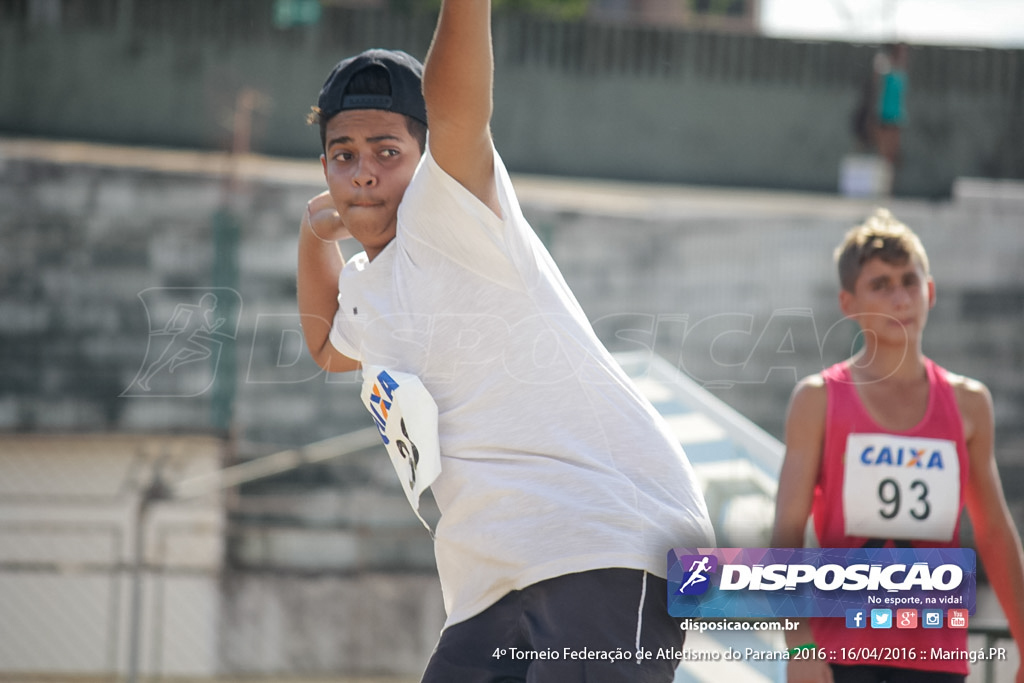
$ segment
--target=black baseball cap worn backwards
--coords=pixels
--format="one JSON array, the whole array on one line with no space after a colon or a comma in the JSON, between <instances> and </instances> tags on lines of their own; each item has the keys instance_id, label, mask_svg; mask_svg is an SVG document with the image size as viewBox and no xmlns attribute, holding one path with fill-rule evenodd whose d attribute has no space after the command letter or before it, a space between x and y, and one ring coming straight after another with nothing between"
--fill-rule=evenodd
<instances>
[{"instance_id":1,"label":"black baseball cap worn backwards","mask_svg":"<svg viewBox=\"0 0 1024 683\"><path fill-rule=\"evenodd\" d=\"M412 56L400 50L371 49L341 61L335 67L323 85L318 98L317 106L324 120L328 120L341 111L355 109L379 109L409 116L427 125L427 116L425 103L422 93L422 64ZM345 94L345 90L354 75L371 66L376 66L384 68L389 76L391 95Z\"/></svg>"}]
</instances>

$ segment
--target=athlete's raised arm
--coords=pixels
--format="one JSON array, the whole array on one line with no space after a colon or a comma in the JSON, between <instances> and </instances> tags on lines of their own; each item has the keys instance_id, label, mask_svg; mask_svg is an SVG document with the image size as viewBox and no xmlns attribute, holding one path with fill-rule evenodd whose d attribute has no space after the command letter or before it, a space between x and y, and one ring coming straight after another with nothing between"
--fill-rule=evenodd
<instances>
[{"instance_id":1,"label":"athlete's raised arm","mask_svg":"<svg viewBox=\"0 0 1024 683\"><path fill-rule=\"evenodd\" d=\"M494 211L500 214L493 168L493 150L489 125L493 107L493 52L492 48L490 0L443 0L436 30L425 62L423 84L429 123L429 148L435 160L444 170Z\"/></svg>"}]
</instances>

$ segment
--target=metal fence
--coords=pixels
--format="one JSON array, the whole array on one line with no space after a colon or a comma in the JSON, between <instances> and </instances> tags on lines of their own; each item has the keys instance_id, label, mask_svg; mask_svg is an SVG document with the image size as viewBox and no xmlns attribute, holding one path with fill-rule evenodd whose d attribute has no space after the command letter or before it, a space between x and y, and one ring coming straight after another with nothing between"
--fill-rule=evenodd
<instances>
[{"instance_id":1,"label":"metal fence","mask_svg":"<svg viewBox=\"0 0 1024 683\"><path fill-rule=\"evenodd\" d=\"M688 77L715 82L775 85L860 85L870 74L870 57L878 46L831 41L781 39L752 35L590 19L560 20L537 15L498 12L494 28L497 61L513 66L532 66L573 73L634 75L638 77ZM33 30L51 29L112 31L127 39L170 37L193 43L214 41L223 48L242 43L290 41L298 45L311 41L340 45L350 52L382 44L399 46L416 55L424 56L436 15L429 11L400 11L376 7L355 8L330 5L321 7L315 26L282 27L275 19L276 0L0 0L0 22ZM958 92L1019 97L1024 90L1024 50L914 45L908 69L913 88L922 92Z\"/></svg>"},{"instance_id":2,"label":"metal fence","mask_svg":"<svg viewBox=\"0 0 1024 683\"><path fill-rule=\"evenodd\" d=\"M221 444L218 439L176 437L77 436L55 437L25 435L0 438L0 675L55 674L98 676L135 671L192 676L213 675L217 666L216 624L218 584L223 553L224 515L219 496L208 496L180 504L149 507L140 504L155 471L166 468L177 476L216 471L221 465Z\"/></svg>"}]
</instances>

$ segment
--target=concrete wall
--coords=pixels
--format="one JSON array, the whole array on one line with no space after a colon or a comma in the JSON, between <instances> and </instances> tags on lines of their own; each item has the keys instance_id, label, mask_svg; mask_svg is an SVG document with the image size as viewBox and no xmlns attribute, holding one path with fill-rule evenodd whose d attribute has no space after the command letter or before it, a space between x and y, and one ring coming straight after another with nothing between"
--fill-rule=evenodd
<instances>
[{"instance_id":1,"label":"concrete wall","mask_svg":"<svg viewBox=\"0 0 1024 683\"><path fill-rule=\"evenodd\" d=\"M323 375L305 354L294 309L295 217L322 182L316 162L287 162L248 157L232 165L224 156L11 141L0 146L0 241L4 243L0 420L3 429L42 431L215 429L216 378L232 385L236 434L250 442L297 446L364 425L354 375ZM871 201L818 196L573 181L519 175L523 204L599 332L610 345L630 348L654 340L658 351L778 437L786 398L797 377L822 367L822 343L846 350L841 332L826 333L839 321L829 254L843 231L871 210ZM960 198L954 202L894 201L891 208L920 231L930 251L940 295L925 345L937 360L991 384L999 408L1001 453L1014 454L1024 435L1020 352L1024 259L1022 203L1009 185L1004 197ZM221 353L159 373L147 392L137 382L158 358L175 305L196 302L209 291L238 301L232 321L212 336ZM218 289L214 217L228 207L242 228L234 254L236 282ZM233 191L226 190L231 168L237 181Z\"/></svg>"},{"instance_id":2,"label":"concrete wall","mask_svg":"<svg viewBox=\"0 0 1024 683\"><path fill-rule=\"evenodd\" d=\"M374 486L374 464L387 458L355 457L336 464L350 472L347 486L288 494L238 496L212 488L202 495L153 501L142 518L137 514L140 497L158 470L166 482L202 481L215 486L228 454L228 442L214 438L140 434L8 435L0 435L0 675L8 680L60 676L113 680L134 672L149 679L211 679L218 676L312 676L382 674L417 676L428 658L445 618L428 535L411 514L392 472L384 485ZM335 516L323 498L328 492L353 514ZM136 533L142 524L142 564L136 564ZM262 539L262 551L252 548Z\"/></svg>"},{"instance_id":3,"label":"concrete wall","mask_svg":"<svg viewBox=\"0 0 1024 683\"><path fill-rule=\"evenodd\" d=\"M24 432L60 437L79 446L89 433L207 432L227 437L214 423L218 380L232 378L234 416L224 463L249 459L368 425L351 377L320 374L304 354L294 309L295 227L305 200L322 186L317 163L153 150L4 140L0 142L0 430L0 464ZM872 202L825 196L570 180L519 175L514 178L529 219L548 246L603 340L613 349L656 351L774 434L780 435L785 402L797 378L843 357L852 337L839 320L829 253L844 230L871 210ZM223 553L231 570L221 574L220 641L203 641L203 668L219 661L226 672L273 673L285 670L413 673L424 660L442 619L427 536L408 512L387 461L357 454L245 487L227 501L231 516ZM964 184L951 202L894 201L893 211L921 232L940 291L925 348L937 361L987 382L997 405L997 458L1018 524L1024 528L1024 362L1019 341L1024 327L1024 202L1019 185ZM205 336L212 356L155 373L146 390L138 380L160 355L177 305L197 305L208 292L238 303L233 319ZM58 585L6 570L37 560L8 539L1 543L0 587L8 614L30 609L35 595L63 595ZM42 458L23 458L38 480L79 489L101 473L97 467L47 465ZM102 609L125 598L108 574L71 586L69 599L93 596ZM166 608L203 604L211 574L194 586L185 570L161 574L165 587L181 579L185 602L160 592ZM226 208L241 227L233 260L218 256L217 225ZM124 653L93 639L85 671L117 661ZM402 650L364 651L365 639L400 632ZM164 611L166 629L191 624L198 613ZM144 666L169 666L173 647L146 653ZM3 475L5 510L24 477ZM233 284L223 285L223 263L237 269ZM353 633L352 614L374 614ZM61 536L60 548L80 546Z\"/></svg>"},{"instance_id":4,"label":"concrete wall","mask_svg":"<svg viewBox=\"0 0 1024 683\"><path fill-rule=\"evenodd\" d=\"M288 163L280 180L227 190L228 162L219 156L160 155L144 149L124 157L113 151L106 163L88 159L97 150L71 146L82 155L69 163L6 157L0 163L2 206L0 238L5 248L3 313L0 317L4 389L0 398L0 426L5 429L41 431L115 430L214 430L214 379L221 377L239 390L238 419L245 424L244 437L260 442L302 444L340 432L352 426L331 409L339 396L356 388L343 377L329 382L303 351L294 304L294 244L292 224L316 186L316 162L301 166L304 176L298 184L288 180ZM160 371L147 391L135 383L159 358L175 305L195 305L210 291L235 307L227 324L210 337L211 357ZM215 243L217 218L227 211L241 220L243 234L230 255L235 282L217 285L223 274ZM264 434L260 425L276 425Z\"/></svg>"},{"instance_id":5,"label":"concrete wall","mask_svg":"<svg viewBox=\"0 0 1024 683\"><path fill-rule=\"evenodd\" d=\"M512 171L654 181L835 191L841 158L856 148L849 124L874 52L874 46L785 40L587 22L563 23L502 14L494 23L497 79L493 132ZM118 4L104 0L87 20L70 12L51 24L33 23L13 12L0 25L0 129L9 133L213 149L231 147L238 109L251 108L251 135L242 136L256 151L283 156L316 156L318 137L303 121L329 68L342 57L369 46L399 46L422 58L432 31L433 17L325 7L320 25L302 28L275 28L269 1L201 3L190 0L140 0ZM917 46L911 52L904 164L897 175L896 192L904 195L947 196L955 176L1024 178L1024 51L959 49Z\"/></svg>"},{"instance_id":6,"label":"concrete wall","mask_svg":"<svg viewBox=\"0 0 1024 683\"><path fill-rule=\"evenodd\" d=\"M445 617L437 577L424 574L393 574L365 573L353 575L323 574L316 575L231 572L224 586L225 606L220 654L223 671L236 675L268 675L309 676L369 674L404 674L417 681L435 644Z\"/></svg>"},{"instance_id":7,"label":"concrete wall","mask_svg":"<svg viewBox=\"0 0 1024 683\"><path fill-rule=\"evenodd\" d=\"M240 568L223 562L224 544L234 542L240 523L224 524L224 504L237 516L237 500L216 493L196 499L157 502L144 522L144 561L141 576L139 672L146 680L309 680L407 682L418 680L444 619L437 578L429 572L352 570L331 566L297 568L294 562L310 555L307 548L290 547L291 569L269 561L259 568ZM127 675L133 621L132 577L137 496L159 464L168 481L216 478L228 444L211 438L80 434L70 436L0 435L0 666L4 680L116 680ZM339 492L367 517L405 498L394 484L392 500L359 495L375 487L355 475L353 488ZM691 647L707 652L750 645L750 641L692 633ZM722 662L684 666L694 675L676 680L706 680L722 674ZM327 519L329 508L305 492L305 521ZM995 662L996 681L1011 681L1018 659L1011 645L1008 660ZM260 509L272 516L290 512L282 499L273 505L264 497ZM979 614L997 614L990 593L979 594ZM386 527L380 518L366 536L379 538ZM321 533L320 545L345 544L329 533ZM782 638L776 633L763 647L779 650ZM352 466L369 460L357 457L342 463L354 474ZM983 668L975 666L969 681L982 681ZM981 636L972 635L971 649L982 647Z\"/></svg>"}]
</instances>

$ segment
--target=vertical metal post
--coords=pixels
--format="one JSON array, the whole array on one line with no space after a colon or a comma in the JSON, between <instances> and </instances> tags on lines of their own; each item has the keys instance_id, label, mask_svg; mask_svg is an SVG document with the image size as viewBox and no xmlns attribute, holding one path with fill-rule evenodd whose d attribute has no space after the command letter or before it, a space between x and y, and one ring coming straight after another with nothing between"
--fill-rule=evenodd
<instances>
[{"instance_id":1,"label":"vertical metal post","mask_svg":"<svg viewBox=\"0 0 1024 683\"><path fill-rule=\"evenodd\" d=\"M212 277L213 287L230 289L236 292L239 285L239 273L238 254L241 232L240 221L227 203L212 215L214 262ZM223 433L230 433L233 421L233 414L237 385L236 339L224 339L220 354L211 357L215 374L211 399L211 422L213 427ZM233 297L224 297L217 312L229 320L237 320L239 302Z\"/></svg>"},{"instance_id":2,"label":"vertical metal post","mask_svg":"<svg viewBox=\"0 0 1024 683\"><path fill-rule=\"evenodd\" d=\"M174 497L162 478L162 469L167 456L164 455L155 463L149 483L140 493L135 515L134 554L132 566L132 577L130 603L129 644L129 657L127 675L127 683L138 683L142 638L143 573L145 566L145 546L147 519L153 503L163 500L169 500Z\"/></svg>"},{"instance_id":3,"label":"vertical metal post","mask_svg":"<svg viewBox=\"0 0 1024 683\"><path fill-rule=\"evenodd\" d=\"M137 683L141 642L142 582L142 573L144 564L145 522L149 505L149 487L141 493L137 503L135 516L134 555L132 566L130 605L129 638L129 657L127 675L127 683Z\"/></svg>"}]
</instances>

